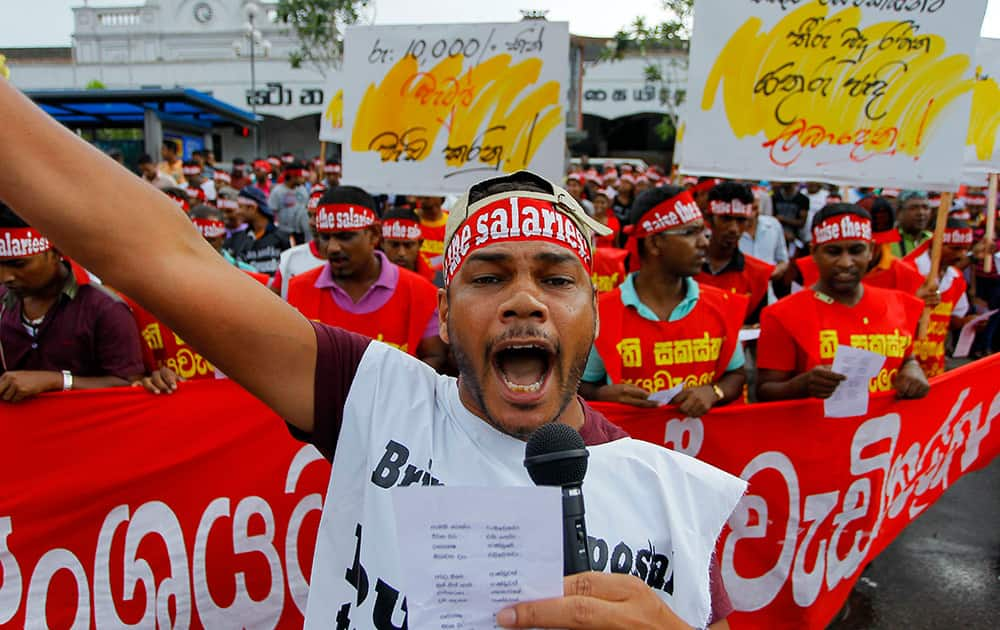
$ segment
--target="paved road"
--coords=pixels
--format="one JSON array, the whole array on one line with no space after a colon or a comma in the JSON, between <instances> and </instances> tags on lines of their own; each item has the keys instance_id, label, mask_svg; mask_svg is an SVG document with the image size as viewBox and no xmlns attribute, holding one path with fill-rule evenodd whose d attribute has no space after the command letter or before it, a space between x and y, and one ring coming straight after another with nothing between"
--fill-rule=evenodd
<instances>
[{"instance_id":1,"label":"paved road","mask_svg":"<svg viewBox=\"0 0 1000 630\"><path fill-rule=\"evenodd\" d=\"M986 468L961 478L941 498L937 503L908 527L867 569L851 594L846 618L833 623L828 630L882 629L1000 629L1000 456Z\"/></svg>"}]
</instances>

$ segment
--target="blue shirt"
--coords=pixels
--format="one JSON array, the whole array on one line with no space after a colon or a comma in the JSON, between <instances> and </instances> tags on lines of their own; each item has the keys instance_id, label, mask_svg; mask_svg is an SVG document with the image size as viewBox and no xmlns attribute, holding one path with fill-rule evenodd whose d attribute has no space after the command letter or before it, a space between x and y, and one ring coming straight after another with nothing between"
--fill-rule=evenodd
<instances>
[{"instance_id":1,"label":"blue shirt","mask_svg":"<svg viewBox=\"0 0 1000 630\"><path fill-rule=\"evenodd\" d=\"M634 282L635 273L630 273L620 286L621 300L624 306L635 308L638 315L650 321L660 321L659 317L647 306L641 302L635 289ZM667 322L676 322L689 315L697 304L700 294L699 284L691 277L684 277L685 297L673 310L668 317ZM603 382L610 383L604 364L595 346L590 351L582 380L593 383ZM741 343L737 345L725 372L729 372L741 368L746 363Z\"/></svg>"}]
</instances>

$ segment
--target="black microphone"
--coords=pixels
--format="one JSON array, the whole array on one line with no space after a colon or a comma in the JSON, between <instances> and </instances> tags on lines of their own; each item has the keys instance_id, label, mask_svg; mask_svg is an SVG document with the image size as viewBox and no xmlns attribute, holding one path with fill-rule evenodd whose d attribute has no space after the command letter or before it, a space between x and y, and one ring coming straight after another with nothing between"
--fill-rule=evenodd
<instances>
[{"instance_id":1,"label":"black microphone","mask_svg":"<svg viewBox=\"0 0 1000 630\"><path fill-rule=\"evenodd\" d=\"M564 575L571 575L592 570L584 514L584 501L581 487L587 468L589 454L579 433L568 425L552 422L539 427L526 444L524 464L534 483L540 486L557 486L562 488Z\"/></svg>"}]
</instances>

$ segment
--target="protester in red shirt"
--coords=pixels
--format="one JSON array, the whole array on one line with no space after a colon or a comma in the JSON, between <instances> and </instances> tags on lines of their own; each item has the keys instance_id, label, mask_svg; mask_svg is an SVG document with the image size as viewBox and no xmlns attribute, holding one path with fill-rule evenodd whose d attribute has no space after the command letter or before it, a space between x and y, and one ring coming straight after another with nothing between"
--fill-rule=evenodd
<instances>
[{"instance_id":1,"label":"protester in red shirt","mask_svg":"<svg viewBox=\"0 0 1000 630\"><path fill-rule=\"evenodd\" d=\"M442 209L443 197L428 197L418 197L418 207L417 212L420 218L423 242L421 248L421 254L424 258L428 266L435 270L441 269L443 260L445 228L447 223L448 213Z\"/></svg>"},{"instance_id":2,"label":"protester in red shirt","mask_svg":"<svg viewBox=\"0 0 1000 630\"><path fill-rule=\"evenodd\" d=\"M652 407L658 403L648 400L649 394L684 387L671 401L684 414L699 418L716 405L730 402L741 396L745 380L742 351L737 340L746 307L746 298L709 286L701 286L692 279L706 261L707 241L703 216L689 193L675 186L665 186L648 191L636 199L630 211L630 248L641 261L641 268L615 290L598 297L599 329L579 389L584 398Z\"/></svg>"},{"instance_id":3,"label":"protester in red shirt","mask_svg":"<svg viewBox=\"0 0 1000 630\"><path fill-rule=\"evenodd\" d=\"M619 240L621 228L620 222L611 209L611 195L613 191L609 191L604 189L599 189L594 193L593 200L594 218L612 230L612 233L605 236L595 236L595 245L598 247L617 247L620 242Z\"/></svg>"},{"instance_id":4,"label":"protester in red shirt","mask_svg":"<svg viewBox=\"0 0 1000 630\"><path fill-rule=\"evenodd\" d=\"M78 283L69 264L44 236L25 222L9 208L0 203L0 357L0 401L18 402L44 392L119 387L138 379L143 372L139 341L127 306L98 285Z\"/></svg>"},{"instance_id":5,"label":"protester in red shirt","mask_svg":"<svg viewBox=\"0 0 1000 630\"><path fill-rule=\"evenodd\" d=\"M393 264L377 247L381 235L373 199L364 190L349 186L339 186L325 192L318 206L315 227L320 251L329 263L296 277L289 283L288 302L310 319L341 327L389 344L417 357L439 370L446 364L447 348L438 333L437 288L417 274Z\"/></svg>"},{"instance_id":6,"label":"protester in red shirt","mask_svg":"<svg viewBox=\"0 0 1000 630\"><path fill-rule=\"evenodd\" d=\"M423 243L422 230L419 218L411 208L392 207L382 217L381 226L382 236L380 248L394 264L414 272L433 283L438 275L428 264L420 252Z\"/></svg>"},{"instance_id":7,"label":"protester in red shirt","mask_svg":"<svg viewBox=\"0 0 1000 630\"><path fill-rule=\"evenodd\" d=\"M708 222L711 232L707 253L707 259L695 280L702 286L712 286L734 294L745 295L748 300L744 325L758 324L760 311L766 303L767 292L774 266L741 252L739 248L739 241L752 219L754 198L749 186L732 182L721 182L708 191L710 211Z\"/></svg>"},{"instance_id":8,"label":"protester in red shirt","mask_svg":"<svg viewBox=\"0 0 1000 630\"><path fill-rule=\"evenodd\" d=\"M882 370L871 382L869 388L873 393L894 390L900 398L921 398L930 390L927 379L912 354L913 340L924 305L919 299L901 292L864 285L861 280L870 263L873 245L870 214L854 204L836 204L825 207L815 215L812 227L812 254L820 273L815 285L792 295L764 309L761 316L761 334L758 344L758 400L767 401L812 397L828 398L845 377L830 370L839 345L847 345L887 356Z\"/></svg>"}]
</instances>

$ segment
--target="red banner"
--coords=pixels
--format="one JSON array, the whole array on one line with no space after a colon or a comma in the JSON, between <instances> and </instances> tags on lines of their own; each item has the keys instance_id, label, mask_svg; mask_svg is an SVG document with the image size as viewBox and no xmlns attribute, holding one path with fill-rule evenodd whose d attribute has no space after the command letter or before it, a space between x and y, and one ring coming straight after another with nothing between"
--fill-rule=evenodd
<instances>
[{"instance_id":1,"label":"red banner","mask_svg":"<svg viewBox=\"0 0 1000 630\"><path fill-rule=\"evenodd\" d=\"M315 449L295 441L271 411L229 381L183 382L177 395L154 396L139 390L116 390L49 395L16 406L0 403L3 455L0 476L0 628L119 628L128 625L165 628L302 627L316 532L330 468Z\"/></svg>"},{"instance_id":2,"label":"red banner","mask_svg":"<svg viewBox=\"0 0 1000 630\"><path fill-rule=\"evenodd\" d=\"M634 437L673 448L713 464L749 481L749 490L730 519L717 545L724 582L738 612L729 617L731 628L825 628L840 609L865 566L963 474L982 468L1000 453L1000 429L990 431L1000 409L1000 397L994 376L1000 367L1000 355L965 366L934 379L929 397L916 401L896 401L891 393L873 396L866 416L848 419L825 419L821 401L811 400L723 408L702 419L680 418L668 408L654 412L616 405L595 405Z\"/></svg>"},{"instance_id":3,"label":"red banner","mask_svg":"<svg viewBox=\"0 0 1000 630\"><path fill-rule=\"evenodd\" d=\"M330 468L313 449L293 440L273 413L231 382L185 382L173 397L120 390L49 395L16 406L0 405L3 452L0 474L0 628L47 627L55 629L138 625L164 628L301 627L315 536ZM989 376L1000 364L997 356L936 378L929 398L913 402L894 401L891 396L874 398L865 418L824 420L821 402L809 401L725 408L701 420L676 418L669 408L651 411L607 406L601 408L635 436L687 452L750 480L750 489L718 542L724 579L738 612L729 619L733 627L823 628L833 618L866 564L961 475L985 465L1000 452L1000 431L991 431L1000 398Z\"/></svg>"}]
</instances>

